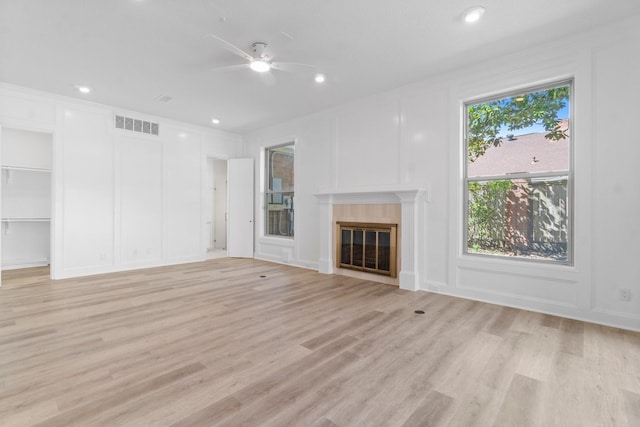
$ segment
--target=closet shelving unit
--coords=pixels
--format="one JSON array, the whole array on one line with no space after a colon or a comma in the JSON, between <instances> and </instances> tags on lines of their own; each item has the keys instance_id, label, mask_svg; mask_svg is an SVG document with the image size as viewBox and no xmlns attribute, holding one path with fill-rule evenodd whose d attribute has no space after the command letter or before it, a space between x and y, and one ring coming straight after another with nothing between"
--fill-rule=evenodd
<instances>
[{"instance_id":1,"label":"closet shelving unit","mask_svg":"<svg viewBox=\"0 0 640 427\"><path fill-rule=\"evenodd\" d=\"M1 166L1 169L4 175L4 182L7 187L13 183L13 175L17 172L23 172L28 174L35 173L41 173L50 175L52 169L22 167L16 166ZM22 216L6 217L3 216L0 220L4 223L29 222L50 222L51 218L48 216ZM18 199L16 202L20 202Z\"/></svg>"},{"instance_id":2,"label":"closet shelving unit","mask_svg":"<svg viewBox=\"0 0 640 427\"><path fill-rule=\"evenodd\" d=\"M51 181L51 169L42 158L50 160L51 147L50 136L26 131L7 131L3 129L0 185L2 190L2 199L0 220L2 225L2 270L10 269L44 266L50 264ZM31 153L37 153L36 159L31 158Z\"/></svg>"}]
</instances>

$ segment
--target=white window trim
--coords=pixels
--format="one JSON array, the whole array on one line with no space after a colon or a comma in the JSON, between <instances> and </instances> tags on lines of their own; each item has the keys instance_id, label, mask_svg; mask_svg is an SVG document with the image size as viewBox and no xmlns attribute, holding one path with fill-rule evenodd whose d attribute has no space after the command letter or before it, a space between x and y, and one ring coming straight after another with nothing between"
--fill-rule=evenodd
<instances>
[{"instance_id":1,"label":"white window trim","mask_svg":"<svg viewBox=\"0 0 640 427\"><path fill-rule=\"evenodd\" d=\"M540 84L525 85L518 88L495 93L489 96L482 96L465 99L461 103L461 130L462 148L460 152L461 176L461 205L458 211L461 220L460 245L460 254L463 259L467 257L472 258L503 261L508 263L519 262L526 264L573 267L575 260L575 225L575 169L574 140L575 136L574 107L575 89L574 77L553 80ZM559 87L569 85L569 130L569 169L565 171L558 171L539 173L522 173L496 176L468 177L467 172L468 163L467 158L468 149L467 140L467 108L471 105L498 100L521 94ZM467 186L468 182L489 181L500 179L515 179L522 178L531 179L552 177L557 176L567 176L567 260L562 262L546 259L534 259L516 256L512 257L497 255L477 253L468 252L468 195Z\"/></svg>"},{"instance_id":2,"label":"white window trim","mask_svg":"<svg viewBox=\"0 0 640 427\"><path fill-rule=\"evenodd\" d=\"M296 234L296 225L297 221L294 220L294 225L293 236L283 236L267 234L268 225L267 220L267 194L271 194L268 191L269 172L267 165L268 160L266 155L267 151L276 148L292 145L296 148L297 142L296 138L290 138L285 138L275 143L261 147L261 167L262 171L261 176L261 199L260 204L262 212L261 217L261 233L260 240L266 242L270 240L276 242L282 242L286 246L290 246L287 242L294 242ZM294 198L296 192L295 179L298 160L297 155L294 150L294 190L293 188Z\"/></svg>"}]
</instances>

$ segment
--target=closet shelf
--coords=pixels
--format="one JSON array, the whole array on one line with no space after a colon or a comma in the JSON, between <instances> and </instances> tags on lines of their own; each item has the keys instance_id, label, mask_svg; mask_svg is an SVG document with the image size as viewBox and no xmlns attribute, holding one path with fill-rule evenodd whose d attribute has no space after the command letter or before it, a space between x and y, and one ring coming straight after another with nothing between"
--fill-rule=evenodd
<instances>
[{"instance_id":1,"label":"closet shelf","mask_svg":"<svg viewBox=\"0 0 640 427\"><path fill-rule=\"evenodd\" d=\"M44 168L40 168L22 167L16 166L2 165L1 168L2 170L13 171L37 172L41 172L50 173L51 169Z\"/></svg>"},{"instance_id":2,"label":"closet shelf","mask_svg":"<svg viewBox=\"0 0 640 427\"><path fill-rule=\"evenodd\" d=\"M10 218L2 218L1 221L4 222L50 222L51 220L50 218L40 217L23 217L19 218L14 217Z\"/></svg>"}]
</instances>

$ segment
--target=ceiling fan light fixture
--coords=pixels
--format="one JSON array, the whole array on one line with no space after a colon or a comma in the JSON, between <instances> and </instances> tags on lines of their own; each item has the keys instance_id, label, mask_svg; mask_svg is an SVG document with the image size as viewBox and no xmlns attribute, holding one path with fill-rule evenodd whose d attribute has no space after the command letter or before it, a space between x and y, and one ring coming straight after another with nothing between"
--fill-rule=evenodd
<instances>
[{"instance_id":1,"label":"ceiling fan light fixture","mask_svg":"<svg viewBox=\"0 0 640 427\"><path fill-rule=\"evenodd\" d=\"M463 16L466 23L472 23L477 21L481 18L485 11L485 8L481 6L474 6L465 11Z\"/></svg>"},{"instance_id":2,"label":"ceiling fan light fixture","mask_svg":"<svg viewBox=\"0 0 640 427\"><path fill-rule=\"evenodd\" d=\"M270 70L271 66L268 62L263 59L255 59L250 62L250 68L254 71L262 73Z\"/></svg>"}]
</instances>

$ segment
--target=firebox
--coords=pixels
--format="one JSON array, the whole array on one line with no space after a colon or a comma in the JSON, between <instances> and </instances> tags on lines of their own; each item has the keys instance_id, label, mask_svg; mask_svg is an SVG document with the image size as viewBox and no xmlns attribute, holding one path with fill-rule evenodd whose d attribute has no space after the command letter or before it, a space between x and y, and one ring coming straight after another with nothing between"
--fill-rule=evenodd
<instances>
[{"instance_id":1,"label":"firebox","mask_svg":"<svg viewBox=\"0 0 640 427\"><path fill-rule=\"evenodd\" d=\"M397 224L371 223L347 222L337 222L337 256L336 263L337 267L358 270L373 273L396 277Z\"/></svg>"}]
</instances>

